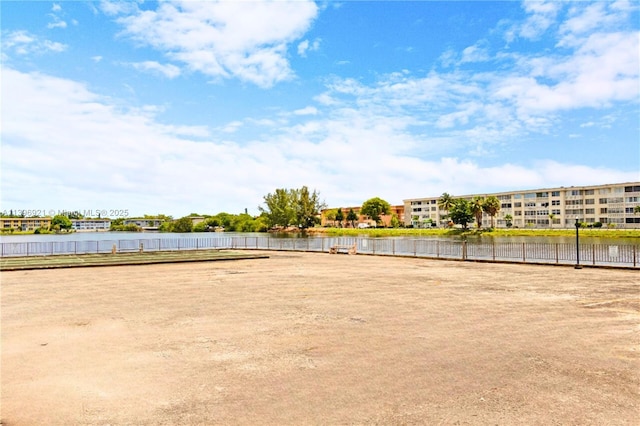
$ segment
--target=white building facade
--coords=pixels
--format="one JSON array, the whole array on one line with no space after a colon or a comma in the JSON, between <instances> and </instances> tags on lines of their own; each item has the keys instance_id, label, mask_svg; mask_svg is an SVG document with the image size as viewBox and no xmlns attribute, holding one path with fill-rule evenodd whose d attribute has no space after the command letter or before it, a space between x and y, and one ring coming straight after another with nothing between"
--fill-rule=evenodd
<instances>
[{"instance_id":1,"label":"white building facade","mask_svg":"<svg viewBox=\"0 0 640 426\"><path fill-rule=\"evenodd\" d=\"M111 224L111 220L107 219L72 219L72 229L79 232L86 231L109 231Z\"/></svg>"},{"instance_id":2,"label":"white building facade","mask_svg":"<svg viewBox=\"0 0 640 426\"><path fill-rule=\"evenodd\" d=\"M462 198L470 200L477 196L483 197L494 196L500 201L500 209L494 220L496 228L506 228L508 221L504 218L510 218L513 227L524 228L571 228L575 226L575 219L588 225L626 229L640 229L640 213L635 212L640 203L640 182L615 184L551 188L495 193L452 196L453 200ZM442 226L448 224L447 211L440 210L438 205L439 197L420 198L404 200L405 208L405 224L422 227L431 226ZM491 227L491 217L485 213L482 222L483 227Z\"/></svg>"}]
</instances>

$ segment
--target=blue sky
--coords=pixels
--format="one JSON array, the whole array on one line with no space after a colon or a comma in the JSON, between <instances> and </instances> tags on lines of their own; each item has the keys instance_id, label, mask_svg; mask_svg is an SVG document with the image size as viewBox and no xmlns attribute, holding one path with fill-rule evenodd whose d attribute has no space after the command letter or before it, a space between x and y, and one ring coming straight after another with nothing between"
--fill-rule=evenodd
<instances>
[{"instance_id":1,"label":"blue sky","mask_svg":"<svg viewBox=\"0 0 640 426\"><path fill-rule=\"evenodd\" d=\"M128 210L130 215L166 213L177 217L191 213L248 212L256 215L264 195L278 188L309 187L318 191L329 206L356 206L376 195L398 205L405 199L449 193L457 195L562 186L640 181L639 2L381 1L310 2L306 1L24 2L1 2L2 25L1 210Z\"/></svg>"}]
</instances>

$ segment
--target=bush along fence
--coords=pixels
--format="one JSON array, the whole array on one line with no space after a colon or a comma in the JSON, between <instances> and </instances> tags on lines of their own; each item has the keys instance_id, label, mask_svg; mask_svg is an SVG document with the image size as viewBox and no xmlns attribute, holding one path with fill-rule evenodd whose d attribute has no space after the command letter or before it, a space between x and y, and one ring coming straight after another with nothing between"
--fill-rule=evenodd
<instances>
[{"instance_id":1,"label":"bush along fence","mask_svg":"<svg viewBox=\"0 0 640 426\"><path fill-rule=\"evenodd\" d=\"M330 252L332 247L354 245L358 254L405 256L454 260L511 262L516 263L536 263L566 265L580 264L586 266L601 266L639 268L640 245L587 244L555 243L513 243L507 242L487 243L471 241L450 241L409 238L316 237L302 238L278 238L254 236L230 237L158 238L123 240L35 242L0 243L0 257L59 255L101 253L121 253L125 252L228 249L281 250L287 251Z\"/></svg>"}]
</instances>

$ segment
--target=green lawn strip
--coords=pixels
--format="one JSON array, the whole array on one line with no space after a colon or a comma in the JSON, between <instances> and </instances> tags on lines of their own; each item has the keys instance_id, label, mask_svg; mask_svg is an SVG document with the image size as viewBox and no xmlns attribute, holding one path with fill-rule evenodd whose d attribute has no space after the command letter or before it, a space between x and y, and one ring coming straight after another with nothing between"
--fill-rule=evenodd
<instances>
[{"instance_id":1,"label":"green lawn strip","mask_svg":"<svg viewBox=\"0 0 640 426\"><path fill-rule=\"evenodd\" d=\"M136 253L100 254L72 255L42 256L11 258L0 258L0 270L4 271L17 270L43 269L76 267L147 264L181 262L189 262L265 258L269 256L216 250L209 250L205 251L156 252Z\"/></svg>"}]
</instances>

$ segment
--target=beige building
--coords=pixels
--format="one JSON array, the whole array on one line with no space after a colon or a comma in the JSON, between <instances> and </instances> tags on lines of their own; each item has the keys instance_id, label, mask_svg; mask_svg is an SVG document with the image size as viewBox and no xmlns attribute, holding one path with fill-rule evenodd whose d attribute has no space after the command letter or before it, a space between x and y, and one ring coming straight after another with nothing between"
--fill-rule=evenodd
<instances>
[{"instance_id":1,"label":"beige building","mask_svg":"<svg viewBox=\"0 0 640 426\"><path fill-rule=\"evenodd\" d=\"M12 217L10 218L0 218L0 229L5 230L5 231L11 229L23 231L33 231L37 229L49 229L51 225L51 217L40 217L20 218L16 218Z\"/></svg>"},{"instance_id":2,"label":"beige building","mask_svg":"<svg viewBox=\"0 0 640 426\"><path fill-rule=\"evenodd\" d=\"M512 219L512 226L522 228L573 228L576 220L587 224L626 229L640 229L640 213L634 213L636 207L640 205L640 182L625 183L590 186L578 186L540 189L495 193L452 196L453 199L472 199L477 196L483 197L494 196L500 201L501 207L495 218L495 225L499 228L507 227L506 216L510 215ZM440 196L404 200L405 210L404 224L421 227L445 225L448 221L446 216L448 212L440 210L438 203ZM489 215L483 214L482 227L489 227L492 221Z\"/></svg>"}]
</instances>

